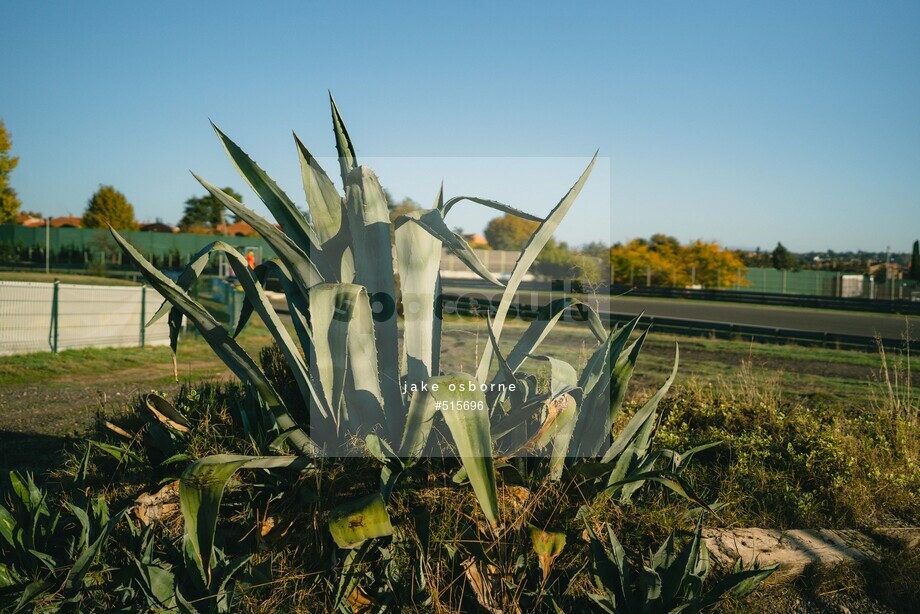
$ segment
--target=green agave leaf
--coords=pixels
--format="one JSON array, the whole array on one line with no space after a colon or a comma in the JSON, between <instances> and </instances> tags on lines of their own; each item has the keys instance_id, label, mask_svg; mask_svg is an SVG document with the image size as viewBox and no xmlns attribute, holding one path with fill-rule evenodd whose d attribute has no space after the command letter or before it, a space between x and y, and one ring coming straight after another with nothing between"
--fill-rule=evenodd
<instances>
[{"instance_id":1,"label":"green agave leaf","mask_svg":"<svg viewBox=\"0 0 920 614\"><path fill-rule=\"evenodd\" d=\"M543 218L524 212L494 200L480 198L467 196L460 196L452 198L445 202L442 197L439 201L437 208L443 212L444 218L452 207L461 202L467 201L482 205L529 221L542 222Z\"/></svg>"},{"instance_id":2,"label":"green agave leaf","mask_svg":"<svg viewBox=\"0 0 920 614\"><path fill-rule=\"evenodd\" d=\"M296 334L305 353L308 357L312 357L314 353L312 335L307 318L309 309L306 296L293 281L284 265L277 258L260 263L253 272L253 276L264 287L269 274L274 275L281 285L286 299L289 314L295 329ZM254 310L254 303L244 294L245 299L242 305L239 320L234 335L235 339L244 328ZM314 358L310 364L315 364Z\"/></svg>"},{"instance_id":3,"label":"green agave leaf","mask_svg":"<svg viewBox=\"0 0 920 614\"><path fill-rule=\"evenodd\" d=\"M202 251L199 251L182 272L176 283L182 290L187 291L191 288L200 276L208 263L208 257L202 258ZM164 300L158 310L147 323L145 327L150 327L164 315L172 309L174 310L169 302ZM204 254L209 255L208 250Z\"/></svg>"},{"instance_id":4,"label":"green agave leaf","mask_svg":"<svg viewBox=\"0 0 920 614\"><path fill-rule=\"evenodd\" d=\"M736 571L722 578L698 601L679 611L690 613L701 612L718 602L725 594L730 592L739 597L743 597L754 590L780 567L779 562L773 565L761 568L754 568Z\"/></svg>"},{"instance_id":5,"label":"green agave leaf","mask_svg":"<svg viewBox=\"0 0 920 614\"><path fill-rule=\"evenodd\" d=\"M33 516L38 513L47 514L48 512L45 500L45 494L35 483L30 472L24 475L17 471L11 471L9 475L14 494L19 498L23 505Z\"/></svg>"},{"instance_id":6,"label":"green agave leaf","mask_svg":"<svg viewBox=\"0 0 920 614\"><path fill-rule=\"evenodd\" d=\"M383 498L379 492L370 495L338 506L329 512L329 529L338 547L346 549L353 549L370 539L392 535L394 530Z\"/></svg>"},{"instance_id":7,"label":"green agave leaf","mask_svg":"<svg viewBox=\"0 0 920 614\"><path fill-rule=\"evenodd\" d=\"M606 342L599 347L590 358L579 380L579 385L585 390L584 409L576 426L577 456L594 457L600 453L609 438L614 418L619 410L626 392L626 388L645 336L633 345L628 355L632 361L621 361L623 349L640 318L637 317L624 326L611 333Z\"/></svg>"},{"instance_id":8,"label":"green agave leaf","mask_svg":"<svg viewBox=\"0 0 920 614\"><path fill-rule=\"evenodd\" d=\"M489 419L485 398L477 380L468 374L456 373L448 375L431 378L432 385L437 385L437 390L432 389L431 396L437 401L454 405L440 412L446 423L457 448L458 454L482 509L487 519L493 526L497 524L499 516L496 480L493 461ZM484 408L470 410L456 409L456 403L468 403L475 407Z\"/></svg>"},{"instance_id":9,"label":"green agave leaf","mask_svg":"<svg viewBox=\"0 0 920 614\"><path fill-rule=\"evenodd\" d=\"M484 265L463 237L448 228L439 210L429 210L415 211L402 215L396 221L396 228L412 221L443 243L446 248L482 279L500 287L505 287ZM440 262L440 253L438 259Z\"/></svg>"},{"instance_id":10,"label":"green agave leaf","mask_svg":"<svg viewBox=\"0 0 920 614\"><path fill-rule=\"evenodd\" d=\"M491 345L498 364L498 372L493 381L495 385L502 383L509 387L514 384L515 390L506 393L493 386L491 390L498 390L491 394L490 408L493 413L493 417L501 417L501 412L496 410L505 398L510 393L512 400L512 413L515 408L526 404L528 400L527 389L523 386L523 382L516 377L515 373L506 360L496 339L492 325L491 317L486 314L486 328ZM503 418L509 418L508 413Z\"/></svg>"},{"instance_id":11,"label":"green agave leaf","mask_svg":"<svg viewBox=\"0 0 920 614\"><path fill-rule=\"evenodd\" d=\"M615 442L613 448L625 441L627 445L622 452L613 457L614 467L608 479L608 485L618 482L629 481L621 487L620 501L624 503L628 501L634 492L642 486L642 481L628 480L635 474L650 470L661 453L650 454L658 403L663 396L673 380L677 361L675 357L675 368L670 379L665 383L661 390L633 417ZM652 405L650 411L645 411L648 405ZM612 493L614 489L608 489L608 493Z\"/></svg>"},{"instance_id":12,"label":"green agave leaf","mask_svg":"<svg viewBox=\"0 0 920 614\"><path fill-rule=\"evenodd\" d=\"M52 580L35 580L27 585L24 589L20 598L16 603L16 607L12 610L14 614L24 610L30 604L37 599L42 597L54 588L55 584Z\"/></svg>"},{"instance_id":13,"label":"green agave leaf","mask_svg":"<svg viewBox=\"0 0 920 614\"><path fill-rule=\"evenodd\" d=\"M318 162L294 133L295 142L298 152L305 195L320 244L324 246L340 232L343 220L343 198Z\"/></svg>"},{"instance_id":14,"label":"green agave leaf","mask_svg":"<svg viewBox=\"0 0 920 614\"><path fill-rule=\"evenodd\" d=\"M616 492L617 489L625 485L647 481L652 481L660 483L679 495L703 508L707 511L714 514L714 510L691 488L689 484L682 476L668 471L660 470L658 471L651 471L628 476L622 480L609 484L603 493L603 496L608 496Z\"/></svg>"},{"instance_id":15,"label":"green agave leaf","mask_svg":"<svg viewBox=\"0 0 920 614\"><path fill-rule=\"evenodd\" d=\"M18 541L15 536L16 529L18 524L14 517L6 507L0 505L0 534L11 547L18 548Z\"/></svg>"},{"instance_id":16,"label":"green agave leaf","mask_svg":"<svg viewBox=\"0 0 920 614\"><path fill-rule=\"evenodd\" d=\"M348 598L358 586L364 571L362 565L372 549L373 542L369 541L355 549L350 549L344 559L335 592L335 610L343 612L353 611L346 603Z\"/></svg>"},{"instance_id":17,"label":"green agave leaf","mask_svg":"<svg viewBox=\"0 0 920 614\"><path fill-rule=\"evenodd\" d=\"M331 412L331 406L323 404L323 400L315 388L302 355L266 295L262 286L256 279L245 258L234 247L217 240L211 249L225 253L232 268L245 293L247 301L259 315L281 350L296 382L303 399L309 400L317 406L324 417L328 417ZM304 334L312 341L308 328L303 327ZM312 342L309 347L313 347Z\"/></svg>"},{"instance_id":18,"label":"green agave leaf","mask_svg":"<svg viewBox=\"0 0 920 614\"><path fill-rule=\"evenodd\" d=\"M310 257L289 237L265 219L235 199L197 175L192 173L198 182L223 205L229 209L246 222L265 239L288 269L296 283L305 291L314 285L327 280L322 268L312 261Z\"/></svg>"},{"instance_id":19,"label":"green agave leaf","mask_svg":"<svg viewBox=\"0 0 920 614\"><path fill-rule=\"evenodd\" d=\"M553 300L540 308L536 319L532 321L513 348L507 355L507 363L512 372L517 372L529 355L533 353L551 331L567 309L583 304L579 300L567 297ZM601 325L602 336L598 337L598 341L604 341L607 336ZM496 382L500 381L504 378L499 377Z\"/></svg>"},{"instance_id":20,"label":"green agave leaf","mask_svg":"<svg viewBox=\"0 0 920 614\"><path fill-rule=\"evenodd\" d=\"M353 284L320 284L310 290L310 313L318 372L327 401L339 424L348 419L356 426L363 427L379 423L383 415L381 391L379 387L377 357L375 349L373 320L367 294L363 287ZM344 403L346 387L351 391Z\"/></svg>"},{"instance_id":21,"label":"green agave leaf","mask_svg":"<svg viewBox=\"0 0 920 614\"><path fill-rule=\"evenodd\" d=\"M561 479L567 458L567 453L570 448L578 413L578 403L570 394L560 398L565 399L566 406L557 419L555 431L553 435L550 462L550 481L556 481Z\"/></svg>"},{"instance_id":22,"label":"green agave leaf","mask_svg":"<svg viewBox=\"0 0 920 614\"><path fill-rule=\"evenodd\" d=\"M399 449L398 456L405 461L407 466L414 463L423 453L432 427L435 414L435 407L436 399L430 392L420 391L413 394L410 401L403 435ZM428 378L425 383L429 388L434 381Z\"/></svg>"},{"instance_id":23,"label":"green agave leaf","mask_svg":"<svg viewBox=\"0 0 920 614\"><path fill-rule=\"evenodd\" d=\"M63 593L66 598L71 599L78 595L83 585L83 581L91 566L115 525L127 514L127 508L112 517L104 524L100 533L94 542L86 547L79 555L66 576L63 587Z\"/></svg>"},{"instance_id":24,"label":"green agave leaf","mask_svg":"<svg viewBox=\"0 0 920 614\"><path fill-rule=\"evenodd\" d=\"M676 376L679 360L679 347L675 346L675 361L671 374L664 384L629 421L622 431L618 434L611 447L602 458L602 462L606 463L611 461L621 454L624 450L638 438L649 431L654 422L654 416L660 402L669 389Z\"/></svg>"},{"instance_id":25,"label":"green agave leaf","mask_svg":"<svg viewBox=\"0 0 920 614\"><path fill-rule=\"evenodd\" d=\"M639 354L649 333L647 328L632 345L614 361L614 368L611 376L610 413L610 419L611 423L619 412L623 402L629 381L637 363Z\"/></svg>"},{"instance_id":26,"label":"green agave leaf","mask_svg":"<svg viewBox=\"0 0 920 614\"><path fill-rule=\"evenodd\" d=\"M352 245L355 268L355 283L365 287L376 315L374 322L380 389L383 396L385 412L393 434L402 432L405 410L399 384L400 380L396 302L396 294L389 214L383 190L374 172L364 167L356 167L348 177L346 192L346 206L349 228L352 235Z\"/></svg>"},{"instance_id":27,"label":"green agave leaf","mask_svg":"<svg viewBox=\"0 0 920 614\"><path fill-rule=\"evenodd\" d=\"M440 360L443 322L443 305L439 298L443 295L442 290L441 275L439 270L435 291L435 296L437 301L435 307L435 316L432 337L433 335L432 350L432 375L440 375ZM442 181L434 206L439 209L442 208L444 201L444 186Z\"/></svg>"},{"instance_id":28,"label":"green agave leaf","mask_svg":"<svg viewBox=\"0 0 920 614\"><path fill-rule=\"evenodd\" d=\"M334 99L330 91L329 96L335 137L342 180L344 185L347 186L348 182L347 178L350 172L357 167L357 161L354 148Z\"/></svg>"},{"instance_id":29,"label":"green agave leaf","mask_svg":"<svg viewBox=\"0 0 920 614\"><path fill-rule=\"evenodd\" d=\"M679 473L688 466L694 456L699 453L721 445L725 442L722 440L700 445L680 453L677 453L671 450L662 450L666 455L670 457L672 467L674 468L675 473Z\"/></svg>"},{"instance_id":30,"label":"green agave leaf","mask_svg":"<svg viewBox=\"0 0 920 614\"><path fill-rule=\"evenodd\" d=\"M257 194L281 226L285 234L306 251L326 279L333 278L332 270L324 258L319 237L301 212L291 200L263 170L212 122L212 126L231 160L243 178Z\"/></svg>"},{"instance_id":31,"label":"green agave leaf","mask_svg":"<svg viewBox=\"0 0 920 614\"><path fill-rule=\"evenodd\" d=\"M577 197L595 164L597 157L596 152L589 165L575 184L552 211L547 218L543 220L522 251L507 283L495 316L495 337L500 340L503 326L514 297L525 275L555 231ZM492 358L492 351L491 346L485 346L482 358L477 371L477 380L486 381Z\"/></svg>"},{"instance_id":32,"label":"green agave leaf","mask_svg":"<svg viewBox=\"0 0 920 614\"><path fill-rule=\"evenodd\" d=\"M396 222L395 240L402 298L404 326L403 339L403 354L406 365L407 382L411 385L425 380L432 375L438 375L434 371L434 346L436 289L438 284L442 242L436 235L427 233L417 221L422 212L413 212L400 218L404 223Z\"/></svg>"},{"instance_id":33,"label":"green agave leaf","mask_svg":"<svg viewBox=\"0 0 920 614\"><path fill-rule=\"evenodd\" d=\"M574 368L567 362L545 355L531 355L532 359L548 363L550 367L551 377L550 398L554 399L562 395L575 389L578 385L578 376Z\"/></svg>"},{"instance_id":34,"label":"green agave leaf","mask_svg":"<svg viewBox=\"0 0 920 614\"><path fill-rule=\"evenodd\" d=\"M168 300L196 325L202 336L221 359L242 381L251 383L269 407L282 431L293 430L288 440L300 454L320 455L321 451L303 430L298 428L271 384L253 360L203 306L192 299L180 288L155 268L141 255L115 230L110 228L112 235L128 257L141 271L147 281L163 296Z\"/></svg>"},{"instance_id":35,"label":"green agave leaf","mask_svg":"<svg viewBox=\"0 0 920 614\"><path fill-rule=\"evenodd\" d=\"M220 503L226 485L235 472L242 468L255 469L266 469L296 466L304 466L308 461L302 457L262 457L222 454L202 458L188 466L181 476L179 489L180 505L184 521L184 536L207 586L211 581L211 567L214 539Z\"/></svg>"},{"instance_id":36,"label":"green agave leaf","mask_svg":"<svg viewBox=\"0 0 920 614\"><path fill-rule=\"evenodd\" d=\"M658 571L662 581L661 597L665 603L671 603L681 595L686 593L688 584L692 583L694 575L698 577L700 586L708 573L708 553L705 546L702 542L702 513L698 519L696 528L689 542L673 556L664 557L666 562ZM704 569L698 569L699 563L704 560L707 564Z\"/></svg>"},{"instance_id":37,"label":"green agave leaf","mask_svg":"<svg viewBox=\"0 0 920 614\"><path fill-rule=\"evenodd\" d=\"M625 608L630 594L631 574L624 549L609 526L607 526L611 550L610 556L605 550L603 544L593 530L588 521L585 512L587 508L583 508L578 512L584 521L589 539L592 556L591 571L595 587L612 596L614 603L619 604Z\"/></svg>"}]
</instances>

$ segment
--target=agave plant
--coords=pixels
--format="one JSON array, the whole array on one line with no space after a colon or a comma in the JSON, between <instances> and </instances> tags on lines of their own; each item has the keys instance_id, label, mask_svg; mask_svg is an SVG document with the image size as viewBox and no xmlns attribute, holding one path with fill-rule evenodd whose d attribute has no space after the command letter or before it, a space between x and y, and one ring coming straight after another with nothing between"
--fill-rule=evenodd
<instances>
[{"instance_id":1,"label":"agave plant","mask_svg":"<svg viewBox=\"0 0 920 614\"><path fill-rule=\"evenodd\" d=\"M679 548L675 533L671 534L661 547L646 560L633 564L612 530L608 525L609 553L588 522L585 522L592 555L591 572L595 588L601 592L590 596L599 611L613 613L699 612L715 604L727 594L742 596L751 592L778 568L778 564L762 568L758 567L743 569L739 560L732 571L707 590L703 585L711 571L711 561L708 550L702 539L702 513L689 541Z\"/></svg>"},{"instance_id":2,"label":"agave plant","mask_svg":"<svg viewBox=\"0 0 920 614\"><path fill-rule=\"evenodd\" d=\"M14 471L9 474L12 493L7 505L0 505L0 605L4 611L29 611L39 601L54 600L72 607L83 601L83 607L91 607L84 599L86 589L94 586L88 575L115 525L126 513L126 509L111 516L104 497L99 495L91 500L78 496L76 501L67 504L67 512L49 503L48 493L35 483L31 474L24 475ZM89 448L76 475L78 488L85 477L89 455Z\"/></svg>"},{"instance_id":3,"label":"agave plant","mask_svg":"<svg viewBox=\"0 0 920 614\"><path fill-rule=\"evenodd\" d=\"M384 192L374 171L359 165L354 148L334 100L330 98L342 193L295 134L309 215L302 212L257 164L215 125L216 134L236 168L277 220L280 229L204 179L194 175L215 198L262 235L278 256L252 271L236 249L218 240L202 249L175 283L163 275L113 229L115 239L165 301L152 321L168 314L174 352L183 317L188 318L231 370L260 396L279 432L273 449L286 444L297 456L210 456L191 463L181 479L180 496L188 546L208 582L218 508L225 484L236 470L311 465L312 460L353 454L356 439L382 463L381 490L384 504L401 472L427 454L455 453L461 462L460 479L470 481L486 520L494 527L500 520L494 460L537 455L549 456L549 476L557 480L574 457L601 459L594 475L609 474L610 489L654 478L686 495L679 476L661 477L648 460L653 414L667 383L628 437L610 446L610 432L645 336L629 344L639 318L610 333L592 308L571 297L547 303L505 356L499 345L521 281L568 212L592 171L596 158L544 219L492 200L463 196L445 199L443 186L431 209L407 213L390 223ZM440 255L445 247L483 280L501 289L501 298L487 326L490 341L479 358L475 373L443 373L441 368ZM449 229L446 219L453 207L470 202L539 223L504 283L486 268L462 237ZM225 254L247 297L236 331L228 331L189 292L213 253ZM265 373L234 339L254 312L260 316L284 355L303 402L298 422L296 408L288 407ZM597 346L582 369L536 351L557 322L568 311L577 311L597 340ZM290 335L262 287L269 275L279 278L296 334ZM548 389L521 369L527 361L549 367ZM449 447L434 447L433 422L443 419L450 437ZM379 497L366 500L380 518ZM404 314L400 343L399 313Z\"/></svg>"}]
</instances>

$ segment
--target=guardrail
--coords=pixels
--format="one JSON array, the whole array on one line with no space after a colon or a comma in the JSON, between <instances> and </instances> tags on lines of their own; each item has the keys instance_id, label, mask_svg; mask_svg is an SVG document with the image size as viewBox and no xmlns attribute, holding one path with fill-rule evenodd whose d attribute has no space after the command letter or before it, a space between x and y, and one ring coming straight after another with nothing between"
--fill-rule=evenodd
<instances>
[{"instance_id":1,"label":"guardrail","mask_svg":"<svg viewBox=\"0 0 920 614\"><path fill-rule=\"evenodd\" d=\"M683 335L712 337L771 343L781 343L842 349L876 351L880 344L887 349L902 349L904 342L900 340L867 336L817 332L750 325L743 325L721 322L687 320L676 318L646 316L641 320L642 324L660 332ZM485 298L444 294L442 298L444 312L478 316L496 313L499 300ZM508 316L532 319L538 317L538 306L513 304ZM609 326L622 324L634 318L636 314L600 313L601 319ZM573 315L566 316L570 321L582 319L573 309Z\"/></svg>"},{"instance_id":2,"label":"guardrail","mask_svg":"<svg viewBox=\"0 0 920 614\"><path fill-rule=\"evenodd\" d=\"M729 290L715 290L646 286L631 286L618 284L613 286L602 286L597 289L597 293L602 295L651 298L662 298L726 302L761 305L849 311L885 313L907 315L920 315L920 301L831 297L819 296L745 292ZM552 282L523 282L520 287L521 291L565 291L577 294L577 286L573 289L572 281L561 284ZM485 289L497 289L494 285L481 280L447 279L443 282L445 287Z\"/></svg>"}]
</instances>

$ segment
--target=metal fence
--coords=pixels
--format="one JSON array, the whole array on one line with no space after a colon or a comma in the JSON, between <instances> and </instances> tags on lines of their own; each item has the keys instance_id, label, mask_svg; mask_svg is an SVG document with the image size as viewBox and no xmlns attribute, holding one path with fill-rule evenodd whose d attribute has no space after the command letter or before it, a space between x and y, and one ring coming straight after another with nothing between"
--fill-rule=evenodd
<instances>
[{"instance_id":1,"label":"metal fence","mask_svg":"<svg viewBox=\"0 0 920 614\"><path fill-rule=\"evenodd\" d=\"M162 299L157 292L145 286L92 286L56 283L13 282L3 281L0 285L0 355L8 355L47 351L56 352L68 349L92 347L132 347L150 345L168 345L168 320L164 317L150 327L143 326L160 306Z\"/></svg>"},{"instance_id":2,"label":"metal fence","mask_svg":"<svg viewBox=\"0 0 920 614\"><path fill-rule=\"evenodd\" d=\"M118 270L136 270L124 257L108 230L76 228L42 228L2 225L0 229L0 265L9 268L48 268L59 271L63 270L100 272ZM259 237L249 237L130 231L123 231L122 235L139 251L159 268L180 269L204 246L219 239L244 251L254 251L258 261L274 257L274 253L266 241Z\"/></svg>"}]
</instances>

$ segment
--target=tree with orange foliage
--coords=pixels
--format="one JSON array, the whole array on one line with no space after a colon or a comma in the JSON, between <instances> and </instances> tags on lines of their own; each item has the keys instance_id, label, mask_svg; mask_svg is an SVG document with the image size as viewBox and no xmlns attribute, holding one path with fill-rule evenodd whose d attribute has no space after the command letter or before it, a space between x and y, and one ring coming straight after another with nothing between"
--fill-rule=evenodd
<instances>
[{"instance_id":1,"label":"tree with orange foliage","mask_svg":"<svg viewBox=\"0 0 920 614\"><path fill-rule=\"evenodd\" d=\"M694 283L705 288L729 288L735 285L740 269L742 286L746 284L743 277L746 267L734 252L724 249L716 242L706 242L699 240L683 247L677 239L661 234L655 234L648 240L636 238L625 245L619 244L610 249L610 260L615 283L645 285L650 277L652 286L686 287Z\"/></svg>"}]
</instances>

